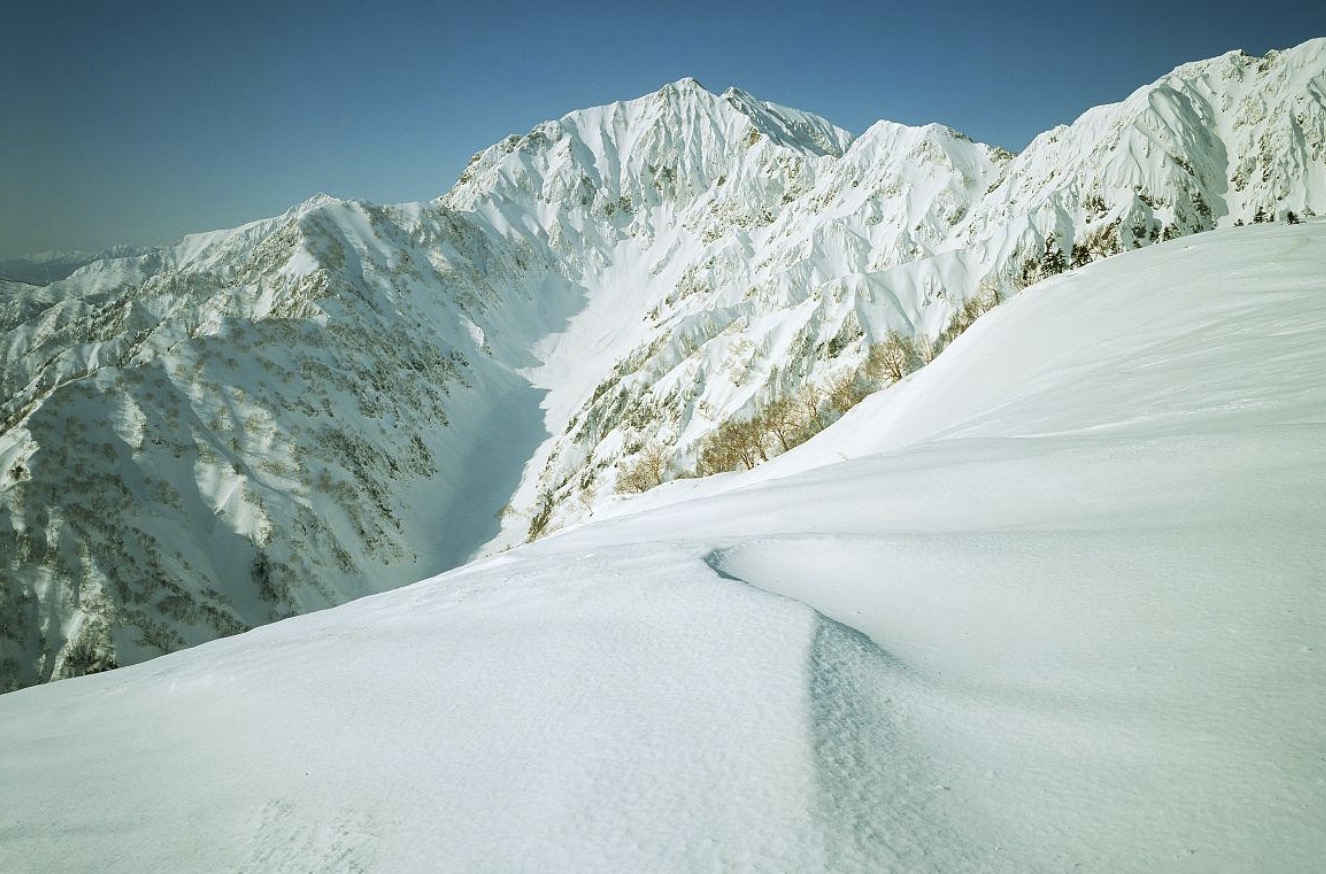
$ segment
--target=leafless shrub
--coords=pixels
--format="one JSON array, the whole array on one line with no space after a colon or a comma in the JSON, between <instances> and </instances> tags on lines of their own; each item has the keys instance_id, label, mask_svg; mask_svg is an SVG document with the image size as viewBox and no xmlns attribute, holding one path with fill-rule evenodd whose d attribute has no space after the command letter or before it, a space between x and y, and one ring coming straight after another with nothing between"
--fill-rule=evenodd
<instances>
[{"instance_id":1,"label":"leafless shrub","mask_svg":"<svg viewBox=\"0 0 1326 874\"><path fill-rule=\"evenodd\" d=\"M618 475L617 484L619 491L626 493L642 493L659 485L664 481L670 461L670 456L663 446L651 442L635 455L635 459Z\"/></svg>"}]
</instances>

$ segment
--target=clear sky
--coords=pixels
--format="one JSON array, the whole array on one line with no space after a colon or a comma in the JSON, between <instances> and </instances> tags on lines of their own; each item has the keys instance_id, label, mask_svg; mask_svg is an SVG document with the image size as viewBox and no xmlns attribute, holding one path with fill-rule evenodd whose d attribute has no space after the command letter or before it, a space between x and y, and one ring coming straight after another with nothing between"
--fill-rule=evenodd
<instances>
[{"instance_id":1,"label":"clear sky","mask_svg":"<svg viewBox=\"0 0 1326 874\"><path fill-rule=\"evenodd\" d=\"M858 134L880 117L915 124L937 121L1016 152L1041 130L1071 120L1091 105L1118 100L1177 65L1240 47L1257 54L1326 34L1326 2L1263 0L1259 2L939 2L902 4L848 0L822 7L806 2L562 0L535 4L502 0L255 2L5 0L0 5L0 257L48 249L97 248L116 243L164 244L188 232L226 227L274 214L319 191L385 202L431 199L448 189L471 154L503 137L578 108L641 96L686 75L716 92L735 84L766 100L813 111Z\"/></svg>"}]
</instances>

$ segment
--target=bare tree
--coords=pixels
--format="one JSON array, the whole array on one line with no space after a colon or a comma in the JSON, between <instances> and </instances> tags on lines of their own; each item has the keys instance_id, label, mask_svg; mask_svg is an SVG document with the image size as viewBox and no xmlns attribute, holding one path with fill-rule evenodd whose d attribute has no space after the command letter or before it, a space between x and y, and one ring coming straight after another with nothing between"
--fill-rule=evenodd
<instances>
[{"instance_id":1,"label":"bare tree","mask_svg":"<svg viewBox=\"0 0 1326 874\"><path fill-rule=\"evenodd\" d=\"M840 414L845 413L861 401L869 393L860 385L855 371L840 375L830 380L826 389L826 398L829 409Z\"/></svg>"},{"instance_id":2,"label":"bare tree","mask_svg":"<svg viewBox=\"0 0 1326 874\"><path fill-rule=\"evenodd\" d=\"M664 447L654 442L650 442L636 455L634 459L618 476L617 483L619 491L626 493L642 493L659 485L665 480L670 460L670 456Z\"/></svg>"},{"instance_id":3,"label":"bare tree","mask_svg":"<svg viewBox=\"0 0 1326 874\"><path fill-rule=\"evenodd\" d=\"M759 416L739 422L729 423L728 427L731 437L735 442L737 450L747 469L752 469L758 463L769 460L765 444L767 433Z\"/></svg>"},{"instance_id":4,"label":"bare tree","mask_svg":"<svg viewBox=\"0 0 1326 874\"><path fill-rule=\"evenodd\" d=\"M898 382L920 365L914 341L896 331L890 331L882 341L871 346L865 365L865 375L871 382L883 384L887 382Z\"/></svg>"},{"instance_id":5,"label":"bare tree","mask_svg":"<svg viewBox=\"0 0 1326 874\"><path fill-rule=\"evenodd\" d=\"M766 431L772 435L784 452L805 441L818 430L818 393L810 386L795 394L784 395L774 400L761 412L760 421Z\"/></svg>"},{"instance_id":6,"label":"bare tree","mask_svg":"<svg viewBox=\"0 0 1326 874\"><path fill-rule=\"evenodd\" d=\"M733 443L725 432L724 426L717 430L707 435L701 440L696 465L696 473L702 477L733 470L742 462Z\"/></svg>"},{"instance_id":7,"label":"bare tree","mask_svg":"<svg viewBox=\"0 0 1326 874\"><path fill-rule=\"evenodd\" d=\"M748 420L730 420L702 440L697 461L696 473L703 476L734 470L740 465L750 469L769 458L764 442L768 434L759 416Z\"/></svg>"}]
</instances>

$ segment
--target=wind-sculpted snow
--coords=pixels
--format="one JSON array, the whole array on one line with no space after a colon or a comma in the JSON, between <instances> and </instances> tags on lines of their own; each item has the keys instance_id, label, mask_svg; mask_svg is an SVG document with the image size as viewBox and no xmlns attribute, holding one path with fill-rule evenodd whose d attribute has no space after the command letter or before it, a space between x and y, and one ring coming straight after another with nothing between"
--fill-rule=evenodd
<instances>
[{"instance_id":1,"label":"wind-sculpted snow","mask_svg":"<svg viewBox=\"0 0 1326 874\"><path fill-rule=\"evenodd\" d=\"M815 438L751 472L667 484L599 519L429 580L116 671L0 696L0 869L7 871L609 871L1210 872L1311 872L1326 851L1326 696L1326 545L1320 535L1326 490L1326 223L1225 229L1114 258L1028 290L959 338L930 366L866 400Z\"/></svg>"},{"instance_id":2,"label":"wind-sculpted snow","mask_svg":"<svg viewBox=\"0 0 1326 874\"><path fill-rule=\"evenodd\" d=\"M163 685L152 690L112 682L104 697L72 683L56 684L83 701L154 711L165 688L187 706L143 740L159 764L140 781L124 782L95 750L115 737L142 737L128 710L56 719L88 741L70 762L88 774L81 797L117 798L97 830L121 833L139 848L117 856L122 869L407 870L638 870L663 863L673 870L702 868L719 852L733 866L752 869L814 848L817 835L806 814L816 777L804 717L805 674L816 623L809 609L719 582L702 563L655 554L636 557L582 555L553 579L547 561L501 561L447 586L400 590L409 611L371 598L349 605L354 625L343 626L328 612L258 630L258 649L245 636L218 643L222 664L215 673L197 675L178 662L158 661L140 669ZM82 853L72 796L55 780L22 795L72 828L18 829L7 817L0 825L0 865L10 872L58 858L77 868ZM35 739L53 727L49 713L7 711L3 726ZM237 807L215 793L232 773L249 800ZM670 811L665 827L653 816L599 817L605 809ZM748 675L742 689L712 682L716 670ZM188 771L188 779L164 793L162 780ZM521 822L526 839L512 842L506 823ZM199 807L212 808L205 828L191 821ZM204 752L181 738L212 736ZM493 688L473 683L477 676L501 678ZM607 574L619 574L622 585L603 586ZM729 625L734 610L745 619L742 629ZM106 675L132 681L133 669ZM730 719L734 706L749 718Z\"/></svg>"},{"instance_id":3,"label":"wind-sculpted snow","mask_svg":"<svg viewBox=\"0 0 1326 874\"><path fill-rule=\"evenodd\" d=\"M841 414L823 398L866 368L872 346L917 336L912 365L931 358L971 321L970 300L1000 301L1044 277L1128 250L1218 227L1307 218L1326 208L1326 40L1262 58L1235 53L1184 66L1114 105L1095 108L1013 156L938 125L911 127L881 121L856 137L811 114L763 102L735 88L715 95L687 78L640 99L574 112L476 154L451 192L431 203L383 207L320 195L282 215L230 230L188 236L172 247L94 261L46 287L5 283L0 317L0 689L122 664L418 578L610 511L627 473L645 457L660 459L662 480L698 472L706 439L781 402L808 400L817 427Z\"/></svg>"}]
</instances>

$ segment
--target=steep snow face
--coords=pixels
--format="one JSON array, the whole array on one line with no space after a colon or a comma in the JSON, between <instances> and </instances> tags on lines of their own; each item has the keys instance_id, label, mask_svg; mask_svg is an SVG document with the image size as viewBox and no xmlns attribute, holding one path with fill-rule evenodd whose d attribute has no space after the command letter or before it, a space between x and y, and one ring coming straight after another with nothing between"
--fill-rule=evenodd
<instances>
[{"instance_id":1,"label":"steep snow face","mask_svg":"<svg viewBox=\"0 0 1326 874\"><path fill-rule=\"evenodd\" d=\"M1126 99L1043 136L1016 158L943 127L878 123L856 138L820 118L731 89L716 95L685 79L644 98L572 113L477 154L452 191L433 203L384 207L318 196L280 216L184 239L171 248L93 262L45 288L8 284L0 307L0 689L123 663L427 575L601 513L618 500L620 474L648 452L662 453L670 477L691 471L703 438L807 387L828 387L859 370L871 346L894 331L934 341L973 295L1009 295L1055 270L1214 226L1322 212L1326 41L1262 58L1233 54L1183 67Z\"/></svg>"},{"instance_id":2,"label":"steep snow face","mask_svg":"<svg viewBox=\"0 0 1326 874\"><path fill-rule=\"evenodd\" d=\"M1032 288L958 338L932 365L869 399L810 442L749 473L669 484L602 519L438 578L126 669L0 696L1 870L366 870L1002 872L1299 872L1313 870L1326 850L1326 737L1326 547L1320 535L1326 489L1326 222L1297 226L1226 229L1124 255Z\"/></svg>"}]
</instances>

